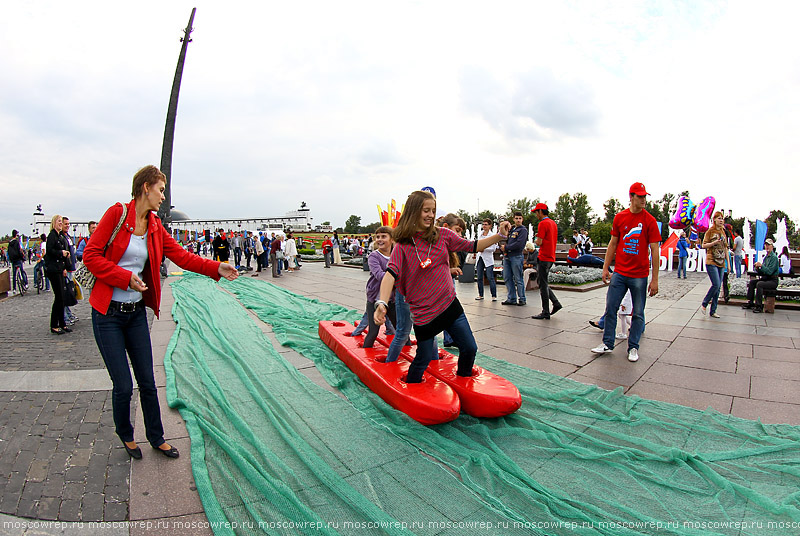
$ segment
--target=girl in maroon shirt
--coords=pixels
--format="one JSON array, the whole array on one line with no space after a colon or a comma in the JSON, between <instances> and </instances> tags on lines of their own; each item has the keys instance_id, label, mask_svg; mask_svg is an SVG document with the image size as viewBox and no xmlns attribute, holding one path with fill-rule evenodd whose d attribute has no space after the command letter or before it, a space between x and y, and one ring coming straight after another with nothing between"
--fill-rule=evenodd
<instances>
[{"instance_id":1,"label":"girl in maroon shirt","mask_svg":"<svg viewBox=\"0 0 800 536\"><path fill-rule=\"evenodd\" d=\"M480 251L506 237L511 225L507 222L502 223L498 234L476 241L465 240L448 229L440 229L435 226L436 200L429 192L415 191L408 198L394 234L396 243L380 288L380 299L375 301L375 322L379 325L384 323L389 299L396 282L398 289L405 297L411 311L417 343L416 356L409 369L406 381L410 383L419 383L430 361L438 356L435 346L434 337L445 329L449 332L460 351L457 374L466 377L471 376L477 347L465 314L456 296L450 273L449 254L456 251Z\"/></svg>"}]
</instances>

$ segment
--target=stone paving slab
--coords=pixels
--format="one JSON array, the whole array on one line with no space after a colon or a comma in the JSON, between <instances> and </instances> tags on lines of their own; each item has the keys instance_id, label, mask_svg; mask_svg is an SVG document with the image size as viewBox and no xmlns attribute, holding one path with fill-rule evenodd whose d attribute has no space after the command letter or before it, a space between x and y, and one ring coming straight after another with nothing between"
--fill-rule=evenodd
<instances>
[{"instance_id":1,"label":"stone paving slab","mask_svg":"<svg viewBox=\"0 0 800 536\"><path fill-rule=\"evenodd\" d=\"M38 519L68 521L121 521L127 519L128 511L130 461L114 435L109 391L90 392L0 392L0 499L0 513Z\"/></svg>"},{"instance_id":2,"label":"stone paving slab","mask_svg":"<svg viewBox=\"0 0 800 536\"><path fill-rule=\"evenodd\" d=\"M15 297L0 301L0 320L13 329L0 332L0 499L1 520L19 521L22 515L39 516L43 519L135 519L125 530L105 527L106 532L92 532L96 528L52 528L36 534L210 534L190 471L190 450L183 420L165 404L163 354L175 327L169 312L172 302L171 290L164 286L161 320L151 320L156 376L168 440L182 450L179 460L164 459L142 441L145 458L132 463L118 442L111 423L109 391L58 392L58 381L43 375L37 380L52 389L39 392L9 390L11 379L42 371L79 371L108 378L92 337L88 303L74 308L81 318L73 335L57 337L47 333L51 295ZM722 319L703 318L697 310L709 283L705 274L690 274L690 280L670 281L662 274L659 296L648 299L641 359L636 363L626 362L623 342L614 354L597 358L588 350L600 341L600 333L586 323L603 313L605 288L581 294L559 293L566 308L546 323L529 318L539 310L537 292L529 293L527 307L503 306L490 300L474 301L475 284L455 284L481 349L493 357L610 389L621 386L627 393L704 409L709 406L721 412L772 423L800 424L800 406L796 394L800 385L795 367L800 361L800 311L758 316L733 307L720 307ZM299 271L276 279L262 277L256 280L276 284L298 294L362 310L367 272L337 267L329 270L309 262ZM256 321L280 353L316 383L331 391L311 361L278 344L269 326ZM137 439L144 439L137 401ZM23 342L32 336L44 344L32 347ZM34 534L28 528L13 534Z\"/></svg>"}]
</instances>

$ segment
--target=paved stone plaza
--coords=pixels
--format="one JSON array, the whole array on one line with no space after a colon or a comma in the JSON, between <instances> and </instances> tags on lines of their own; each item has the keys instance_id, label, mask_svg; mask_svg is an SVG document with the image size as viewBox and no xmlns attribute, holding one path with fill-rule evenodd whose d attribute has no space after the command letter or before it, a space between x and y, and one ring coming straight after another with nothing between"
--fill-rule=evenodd
<instances>
[{"instance_id":1,"label":"paved stone plaza","mask_svg":"<svg viewBox=\"0 0 800 536\"><path fill-rule=\"evenodd\" d=\"M173 302L169 284L164 285L161 319L154 319L151 330L166 439L181 450L181 459L169 460L148 451L138 410L136 440L143 445L144 459L131 462L114 433L111 415L110 383L92 335L89 304L83 301L73 309L81 318L70 335L54 336L47 330L52 294L14 296L0 301L0 534L185 534L187 525L194 527L191 534L211 534L201 526L206 521L191 473L188 435L179 413L166 407L163 358L175 325L169 314ZM709 283L705 274L690 274L689 280L677 280L672 273L661 274L659 296L647 299L647 325L637 363L628 363L624 340L612 354L596 357L588 350L600 343L600 332L587 324L604 310L604 288L584 293L556 291L564 309L547 321L529 318L539 312L538 290L528 295L526 307L501 306L506 288L498 287L498 301L475 301L476 285L457 283L457 289L482 354L609 389L621 387L626 394L686 405L765 422L800 424L800 312L778 309L774 315L753 313L734 306L719 305L720 320L704 317L698 309ZM273 280L266 271L258 278L309 297L359 310L365 306L364 286L369 274L357 268L337 267L327 270L319 263L306 263L301 270ZM311 379L329 389L311 362L290 349L279 347L269 327L250 314L281 353ZM71 525L22 528L25 518L70 522L109 521L98 527ZM116 527L109 522L131 520L129 527Z\"/></svg>"}]
</instances>

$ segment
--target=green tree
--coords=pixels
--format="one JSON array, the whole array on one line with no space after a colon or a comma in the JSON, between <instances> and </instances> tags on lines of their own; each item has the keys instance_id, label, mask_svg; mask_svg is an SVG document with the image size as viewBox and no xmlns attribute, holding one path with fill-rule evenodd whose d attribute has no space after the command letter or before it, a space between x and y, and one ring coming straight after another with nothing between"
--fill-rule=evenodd
<instances>
[{"instance_id":1,"label":"green tree","mask_svg":"<svg viewBox=\"0 0 800 536\"><path fill-rule=\"evenodd\" d=\"M573 216L573 224L576 229L589 229L592 223L592 210L585 193L578 192L572 196L571 205Z\"/></svg>"},{"instance_id":2,"label":"green tree","mask_svg":"<svg viewBox=\"0 0 800 536\"><path fill-rule=\"evenodd\" d=\"M556 222L558 229L558 234L560 238L571 237L574 221L571 197L569 193L563 193L558 199L554 208L550 212L550 217Z\"/></svg>"},{"instance_id":3,"label":"green tree","mask_svg":"<svg viewBox=\"0 0 800 536\"><path fill-rule=\"evenodd\" d=\"M321 225L331 225L330 222L331 221L325 221L324 223L323 221Z\"/></svg>"},{"instance_id":4,"label":"green tree","mask_svg":"<svg viewBox=\"0 0 800 536\"><path fill-rule=\"evenodd\" d=\"M523 214L523 225L527 227L529 224L533 224L535 228L538 221L535 216L531 211L540 201L538 197L533 200L529 200L526 196L521 199L515 199L507 204L508 212L504 215L498 215L498 220L500 217L509 218L513 223L513 216L514 212L519 211Z\"/></svg>"},{"instance_id":5,"label":"green tree","mask_svg":"<svg viewBox=\"0 0 800 536\"><path fill-rule=\"evenodd\" d=\"M624 210L625 206L616 198L612 197L607 200L603 205L605 216L603 221L609 223L613 223L613 220L616 214Z\"/></svg>"},{"instance_id":6,"label":"green tree","mask_svg":"<svg viewBox=\"0 0 800 536\"><path fill-rule=\"evenodd\" d=\"M361 221L360 217L356 215L352 215L346 220L344 228L344 233L348 234L353 234L358 233Z\"/></svg>"},{"instance_id":7,"label":"green tree","mask_svg":"<svg viewBox=\"0 0 800 536\"><path fill-rule=\"evenodd\" d=\"M785 221L788 239L792 248L796 248L799 240L798 231L795 225L786 213L781 210L772 210L764 221L768 226L767 235L776 238L775 234L777 231L777 220L783 218Z\"/></svg>"},{"instance_id":8,"label":"green tree","mask_svg":"<svg viewBox=\"0 0 800 536\"><path fill-rule=\"evenodd\" d=\"M496 226L499 222L498 221L499 218L498 215L488 210L484 210L476 215L475 219L476 223L481 224L483 220L488 218L493 221Z\"/></svg>"},{"instance_id":9,"label":"green tree","mask_svg":"<svg viewBox=\"0 0 800 536\"><path fill-rule=\"evenodd\" d=\"M467 229L471 229L475 221L476 216L468 213L466 210L461 209L456 212L457 216L464 220Z\"/></svg>"},{"instance_id":10,"label":"green tree","mask_svg":"<svg viewBox=\"0 0 800 536\"><path fill-rule=\"evenodd\" d=\"M359 233L364 234L372 234L381 226L381 222L375 222L359 228Z\"/></svg>"},{"instance_id":11,"label":"green tree","mask_svg":"<svg viewBox=\"0 0 800 536\"><path fill-rule=\"evenodd\" d=\"M589 235L592 241L595 246L607 245L610 240L612 223L610 222L602 221L594 224L589 230Z\"/></svg>"}]
</instances>

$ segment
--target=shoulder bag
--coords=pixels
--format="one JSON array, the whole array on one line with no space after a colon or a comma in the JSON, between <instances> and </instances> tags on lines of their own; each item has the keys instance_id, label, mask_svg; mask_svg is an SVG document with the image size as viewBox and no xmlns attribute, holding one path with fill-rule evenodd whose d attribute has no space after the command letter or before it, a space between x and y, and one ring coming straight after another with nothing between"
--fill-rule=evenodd
<instances>
[{"instance_id":1,"label":"shoulder bag","mask_svg":"<svg viewBox=\"0 0 800 536\"><path fill-rule=\"evenodd\" d=\"M82 288L91 291L96 281L96 277L86 266L82 262L74 274L74 279L77 280ZM127 215L127 205L123 204L123 211L119 221L112 234L108 242L103 249L103 254L116 237Z\"/></svg>"}]
</instances>

